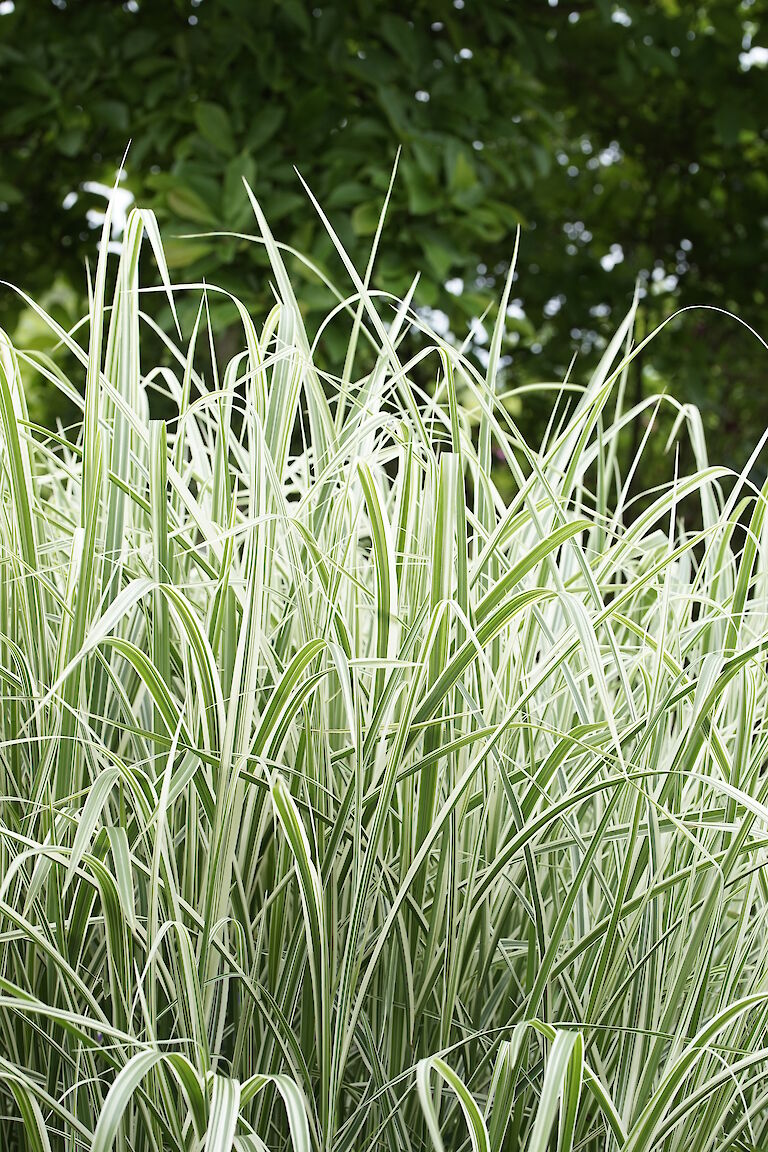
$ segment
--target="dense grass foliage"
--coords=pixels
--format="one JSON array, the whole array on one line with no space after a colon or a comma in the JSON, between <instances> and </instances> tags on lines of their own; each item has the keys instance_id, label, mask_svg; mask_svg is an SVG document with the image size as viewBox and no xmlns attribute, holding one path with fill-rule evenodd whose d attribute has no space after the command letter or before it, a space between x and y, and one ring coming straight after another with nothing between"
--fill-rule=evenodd
<instances>
[{"instance_id":1,"label":"dense grass foliage","mask_svg":"<svg viewBox=\"0 0 768 1152\"><path fill-rule=\"evenodd\" d=\"M698 470L678 477L670 445L670 482L633 509L622 447L642 420L641 453L661 399L627 410L623 382L633 349L631 312L590 379L577 378L561 393L544 444L524 444L497 389L507 293L498 311L485 374L421 323L411 305L372 291L342 254L350 280L330 322L349 331L347 362L321 372L323 335L305 332L280 251L254 201L259 233L271 259L276 306L259 324L242 310L242 350L218 369L201 285L169 286L153 217L131 214L110 307L104 254L92 279L90 323L69 334L51 325L59 347L50 360L0 343L0 689L3 703L0 772L0 1148L34 1150L383 1152L454 1151L711 1152L765 1147L768 1139L768 891L763 870L768 842L765 644L768 636L765 495L708 463L696 411L681 409L674 433L692 442ZM149 238L169 298L193 291L202 304L193 333L159 332L138 290L141 237ZM37 370L84 403L78 437L51 437L27 420L23 382ZM168 424L150 420L147 389L163 388L179 411ZM502 499L493 477L511 474L513 498ZM161 334L173 367L152 365Z\"/></svg>"}]
</instances>

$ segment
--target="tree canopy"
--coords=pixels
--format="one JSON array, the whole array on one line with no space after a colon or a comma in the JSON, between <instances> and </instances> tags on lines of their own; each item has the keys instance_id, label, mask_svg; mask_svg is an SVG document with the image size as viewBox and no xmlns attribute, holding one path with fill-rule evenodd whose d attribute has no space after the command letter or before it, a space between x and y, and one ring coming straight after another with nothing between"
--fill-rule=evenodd
<instances>
[{"instance_id":1,"label":"tree canopy","mask_svg":"<svg viewBox=\"0 0 768 1152\"><path fill-rule=\"evenodd\" d=\"M459 339L499 292L520 223L522 236L508 346L510 371L518 379L561 378L574 352L598 348L628 308L637 282L646 331L677 308L700 304L731 310L759 331L763 325L768 257L767 0L624 0L408 0L274 0L127 0L6 0L0 4L0 65L5 89L0 114L0 276L57 307L77 311L84 290L83 261L95 251L93 221L103 202L90 182L111 183L130 139L124 184L140 204L154 208L170 240L168 262L191 279L211 278L257 309L271 300L265 260L257 247L238 236L182 239L183 233L256 231L241 177L248 179L278 237L341 280L332 246L293 169L298 167L358 263L365 262L398 149L401 155L376 274L377 284L401 294L419 270L418 304L441 309ZM767 354L743 325L710 310L677 319L644 359L632 387L664 386L701 406L728 462L741 462L758 426L768 425L768 393L761 387ZM308 314L328 304L321 285L308 273L300 303ZM19 324L20 301L6 289L0 297L0 324ZM482 329L474 338L482 356Z\"/></svg>"}]
</instances>

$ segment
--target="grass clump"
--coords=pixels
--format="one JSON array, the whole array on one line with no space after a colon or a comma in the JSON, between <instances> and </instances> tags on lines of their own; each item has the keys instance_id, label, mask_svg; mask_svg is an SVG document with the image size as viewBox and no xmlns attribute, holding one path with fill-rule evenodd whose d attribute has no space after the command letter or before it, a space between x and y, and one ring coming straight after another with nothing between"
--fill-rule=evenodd
<instances>
[{"instance_id":1,"label":"grass clump","mask_svg":"<svg viewBox=\"0 0 768 1152\"><path fill-rule=\"evenodd\" d=\"M768 1039L766 688L764 650L768 632L765 495L708 462L696 410L677 409L673 438L687 438L697 464L626 514L635 461L622 473L621 434L645 418L644 450L660 398L626 409L623 384L633 355L631 312L569 408L559 405L543 444L527 445L511 421L497 381L510 278L491 339L486 373L425 326L410 305L373 292L342 254L353 287L340 294L334 323L349 326L348 355L335 376L319 370L322 337L305 331L280 250L254 202L260 238L268 251L277 304L260 325L241 309L242 350L217 369L202 286L170 287L153 216L131 213L109 308L105 244L92 285L89 323L69 334L49 321L59 349L50 359L0 343L0 685L3 723L0 762L0 1147L48 1152L230 1152L354 1152L606 1150L710 1152L765 1147ZM138 287L142 237L152 245L171 310L185 292L202 302L191 333L161 332L172 368L146 362L159 337ZM84 408L78 436L50 436L28 422L23 381L38 371ZM178 410L169 423L149 420L148 389L162 387ZM513 478L513 497L503 500L495 482L500 467Z\"/></svg>"}]
</instances>

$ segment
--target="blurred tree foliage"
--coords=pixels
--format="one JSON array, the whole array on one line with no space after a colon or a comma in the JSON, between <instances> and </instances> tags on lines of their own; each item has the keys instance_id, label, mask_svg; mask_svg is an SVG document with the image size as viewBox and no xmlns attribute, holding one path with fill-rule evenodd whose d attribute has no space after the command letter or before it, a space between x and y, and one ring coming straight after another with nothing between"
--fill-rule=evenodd
<instances>
[{"instance_id":1,"label":"blurred tree foliage","mask_svg":"<svg viewBox=\"0 0 768 1152\"><path fill-rule=\"evenodd\" d=\"M398 146L403 153L375 277L378 285L401 294L419 270L418 303L443 310L459 338L499 291L519 221L523 234L509 341L510 382L561 378L574 351L598 349L622 317L641 278L641 322L647 331L676 308L698 303L733 310L759 331L763 326L768 257L768 51L768 0L623 0L315 0L72 0L0 2L0 260L2 276L71 317L82 309L83 261L95 251L94 213L104 206L88 181L110 182L129 139L126 185L138 201L156 209L167 237L208 230L254 231L241 177L247 177L277 233L344 285L332 247L293 170L299 167L357 262L364 265ZM738 464L768 419L767 355L746 328L710 310L675 319L632 372L632 395L659 385L702 407L722 460ZM260 249L243 239L169 239L167 255L177 277L213 279L258 310L272 299ZM8 290L0 295L0 325L35 327ZM311 320L328 296L309 274L299 296Z\"/></svg>"}]
</instances>

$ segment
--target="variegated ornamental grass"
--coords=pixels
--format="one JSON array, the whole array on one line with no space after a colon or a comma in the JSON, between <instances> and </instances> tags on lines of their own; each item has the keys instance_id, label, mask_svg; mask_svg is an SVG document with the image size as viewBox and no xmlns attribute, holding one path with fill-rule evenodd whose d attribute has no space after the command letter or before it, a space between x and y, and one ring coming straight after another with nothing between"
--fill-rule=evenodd
<instances>
[{"instance_id":1,"label":"variegated ornamental grass","mask_svg":"<svg viewBox=\"0 0 768 1152\"><path fill-rule=\"evenodd\" d=\"M306 332L281 254L254 200L257 233L268 253L277 303L266 318L240 311L241 351L218 369L207 305L214 289L169 283L154 218L132 212L111 300L104 254L93 277L89 323L68 334L50 321L56 351L48 358L0 344L0 689L2 696L0 835L0 1148L42 1151L215 1152L293 1149L297 1152L546 1152L719 1152L768 1146L767 699L764 652L768 628L765 498L749 481L708 463L698 413L662 398L627 407L624 384L634 348L631 311L591 377L574 377L560 397L543 444L526 444L513 424L498 372L511 277L498 310L485 372L426 327L411 304L372 290L373 254L361 278L338 245L348 279L328 305L350 336L346 358L329 373L323 333ZM625 457L632 424L644 419L643 454L660 404L677 411L667 484L632 511ZM52 436L28 422L23 384L37 370L85 408L77 436ZM141 242L168 301L200 301L194 328L158 330L157 296L138 292ZM147 389L163 388L179 411L167 425L149 420ZM691 443L695 470L677 474L674 441ZM157 368L147 357L161 336L172 367ZM511 474L506 501L494 481Z\"/></svg>"}]
</instances>

